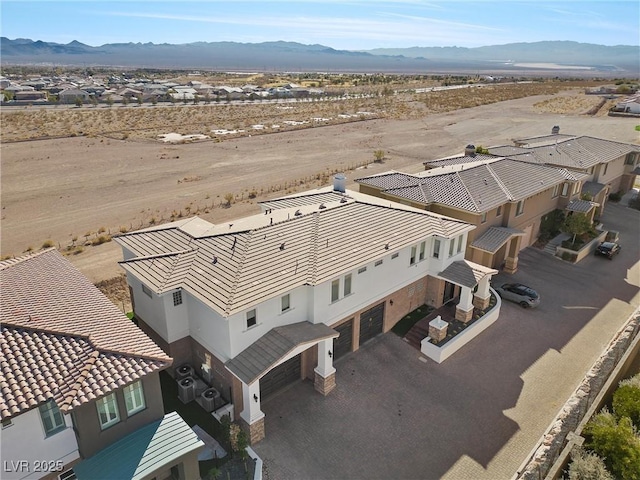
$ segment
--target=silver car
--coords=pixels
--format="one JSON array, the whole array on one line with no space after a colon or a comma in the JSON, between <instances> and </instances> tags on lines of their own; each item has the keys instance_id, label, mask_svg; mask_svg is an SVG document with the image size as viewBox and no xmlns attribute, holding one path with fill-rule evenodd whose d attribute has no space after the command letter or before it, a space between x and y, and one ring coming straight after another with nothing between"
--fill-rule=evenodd
<instances>
[{"instance_id":1,"label":"silver car","mask_svg":"<svg viewBox=\"0 0 640 480\"><path fill-rule=\"evenodd\" d=\"M525 285L517 283L507 283L495 289L502 299L511 301L519 304L524 308L533 308L538 306L540 302L540 296L536 291Z\"/></svg>"}]
</instances>

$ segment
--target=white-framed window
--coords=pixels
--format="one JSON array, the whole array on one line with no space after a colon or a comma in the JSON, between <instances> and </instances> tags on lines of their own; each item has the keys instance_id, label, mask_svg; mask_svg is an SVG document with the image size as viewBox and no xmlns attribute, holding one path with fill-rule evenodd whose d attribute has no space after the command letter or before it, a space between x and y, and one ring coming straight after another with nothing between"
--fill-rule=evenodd
<instances>
[{"instance_id":1,"label":"white-framed window","mask_svg":"<svg viewBox=\"0 0 640 480\"><path fill-rule=\"evenodd\" d=\"M281 312L285 312L289 310L290 308L290 294L287 294L281 297Z\"/></svg>"},{"instance_id":2,"label":"white-framed window","mask_svg":"<svg viewBox=\"0 0 640 480\"><path fill-rule=\"evenodd\" d=\"M152 293L151 291L146 285L142 284L141 283L141 287L144 294L145 293L148 297L152 297Z\"/></svg>"},{"instance_id":3,"label":"white-framed window","mask_svg":"<svg viewBox=\"0 0 640 480\"><path fill-rule=\"evenodd\" d=\"M394 252L396 253L392 254L391 259L395 259L398 258L399 254L399 252Z\"/></svg>"},{"instance_id":4,"label":"white-framed window","mask_svg":"<svg viewBox=\"0 0 640 480\"><path fill-rule=\"evenodd\" d=\"M524 201L520 201L517 203L516 210L516 216L517 216L521 215L524 211Z\"/></svg>"},{"instance_id":5,"label":"white-framed window","mask_svg":"<svg viewBox=\"0 0 640 480\"><path fill-rule=\"evenodd\" d=\"M99 420L101 427L103 430L119 422L120 420L116 397L114 392L100 399L96 402Z\"/></svg>"},{"instance_id":6,"label":"white-framed window","mask_svg":"<svg viewBox=\"0 0 640 480\"><path fill-rule=\"evenodd\" d=\"M552 198L556 198L559 194L559 190L560 188L559 184L558 184L554 186L552 194Z\"/></svg>"},{"instance_id":7,"label":"white-framed window","mask_svg":"<svg viewBox=\"0 0 640 480\"><path fill-rule=\"evenodd\" d=\"M576 182L574 185L572 194L574 195L579 193L581 187L581 183L580 182Z\"/></svg>"},{"instance_id":8,"label":"white-framed window","mask_svg":"<svg viewBox=\"0 0 640 480\"><path fill-rule=\"evenodd\" d=\"M561 196L566 197L568 194L569 187L569 183L563 183L562 186Z\"/></svg>"},{"instance_id":9,"label":"white-framed window","mask_svg":"<svg viewBox=\"0 0 640 480\"><path fill-rule=\"evenodd\" d=\"M256 325L257 323L257 318L256 309L250 309L246 314L246 321L247 329L252 327Z\"/></svg>"},{"instance_id":10,"label":"white-framed window","mask_svg":"<svg viewBox=\"0 0 640 480\"><path fill-rule=\"evenodd\" d=\"M458 237L457 246L457 253L459 253L462 251L463 235L461 235Z\"/></svg>"},{"instance_id":11,"label":"white-framed window","mask_svg":"<svg viewBox=\"0 0 640 480\"><path fill-rule=\"evenodd\" d=\"M350 295L352 292L352 276L351 274L347 274L344 278L344 287L343 285L344 296Z\"/></svg>"},{"instance_id":12,"label":"white-framed window","mask_svg":"<svg viewBox=\"0 0 640 480\"><path fill-rule=\"evenodd\" d=\"M125 404L128 416L132 416L145 408L146 407L142 383L140 380L139 380L124 388L124 394Z\"/></svg>"},{"instance_id":13,"label":"white-framed window","mask_svg":"<svg viewBox=\"0 0 640 480\"><path fill-rule=\"evenodd\" d=\"M436 238L435 240L434 238L434 245L433 252L432 256L435 258L439 258L440 254L440 248L441 244L440 240Z\"/></svg>"},{"instance_id":14,"label":"white-framed window","mask_svg":"<svg viewBox=\"0 0 640 480\"><path fill-rule=\"evenodd\" d=\"M57 405L52 399L39 407L39 411L45 432L47 437L52 435L66 428L65 420ZM5 427L3 422L3 429Z\"/></svg>"},{"instance_id":15,"label":"white-framed window","mask_svg":"<svg viewBox=\"0 0 640 480\"><path fill-rule=\"evenodd\" d=\"M411 247L410 264L411 265L415 264L416 263L417 247L415 245Z\"/></svg>"},{"instance_id":16,"label":"white-framed window","mask_svg":"<svg viewBox=\"0 0 640 480\"><path fill-rule=\"evenodd\" d=\"M337 279L332 281L331 286L331 302L335 302L340 299L339 298L340 286L340 281L341 280Z\"/></svg>"},{"instance_id":17,"label":"white-framed window","mask_svg":"<svg viewBox=\"0 0 640 480\"><path fill-rule=\"evenodd\" d=\"M454 255L455 245L455 239L450 239L449 242L449 255L447 256L451 257Z\"/></svg>"},{"instance_id":18,"label":"white-framed window","mask_svg":"<svg viewBox=\"0 0 640 480\"><path fill-rule=\"evenodd\" d=\"M367 271L367 267L366 266L364 267L360 267L362 268L358 269L358 274L361 274Z\"/></svg>"},{"instance_id":19,"label":"white-framed window","mask_svg":"<svg viewBox=\"0 0 640 480\"><path fill-rule=\"evenodd\" d=\"M424 241L420 243L419 258L418 256L420 262L421 261L425 259L426 245L426 241Z\"/></svg>"},{"instance_id":20,"label":"white-framed window","mask_svg":"<svg viewBox=\"0 0 640 480\"><path fill-rule=\"evenodd\" d=\"M375 267L379 266L383 264L383 260L381 259L379 260L377 260L374 264Z\"/></svg>"},{"instance_id":21,"label":"white-framed window","mask_svg":"<svg viewBox=\"0 0 640 480\"><path fill-rule=\"evenodd\" d=\"M502 215L502 205L501 205L497 207L496 213L496 217L498 217Z\"/></svg>"},{"instance_id":22,"label":"white-framed window","mask_svg":"<svg viewBox=\"0 0 640 480\"><path fill-rule=\"evenodd\" d=\"M181 305L183 302L182 295L182 291L180 290L173 292L173 305L176 306Z\"/></svg>"},{"instance_id":23,"label":"white-framed window","mask_svg":"<svg viewBox=\"0 0 640 480\"><path fill-rule=\"evenodd\" d=\"M482 213L481 219L481 223L486 223L487 219L487 212L483 212L485 213Z\"/></svg>"}]
</instances>

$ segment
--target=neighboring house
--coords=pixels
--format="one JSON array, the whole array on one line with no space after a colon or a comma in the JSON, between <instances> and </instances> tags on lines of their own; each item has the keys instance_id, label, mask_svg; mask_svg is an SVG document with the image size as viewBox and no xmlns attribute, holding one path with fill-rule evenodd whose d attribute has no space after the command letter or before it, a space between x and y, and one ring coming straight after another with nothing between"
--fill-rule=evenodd
<instances>
[{"instance_id":1,"label":"neighboring house","mask_svg":"<svg viewBox=\"0 0 640 480\"><path fill-rule=\"evenodd\" d=\"M613 111L618 112L630 113L635 114L640 114L640 94L635 94L635 95L628 97L621 101L615 104Z\"/></svg>"},{"instance_id":2,"label":"neighboring house","mask_svg":"<svg viewBox=\"0 0 640 480\"><path fill-rule=\"evenodd\" d=\"M292 382L311 379L317 391L326 396L335 386L334 361L380 333L387 332L404 316L424 303L437 307L459 297L456 314L463 322L470 320L474 305L485 309L489 301L489 279L497 271L463 260L467 236L474 227L461 221L344 189L344 179L337 178L335 186L262 203L263 213L215 225L195 217L114 237L123 249L123 262L138 324L175 359L177 365L188 362L202 378L231 400L234 417L248 433L253 443L265 437L262 401Z\"/></svg>"},{"instance_id":3,"label":"neighboring house","mask_svg":"<svg viewBox=\"0 0 640 480\"><path fill-rule=\"evenodd\" d=\"M389 172L357 179L361 192L405 203L420 208L465 221L476 226L475 230L469 234L465 258L492 268L502 268L510 274L517 270L519 251L533 243L538 235L542 217L557 208L558 202L562 199L568 203L579 196L582 175L572 173L567 170L508 159L479 155L476 162L468 163L475 158L470 151L465 156L453 157L436 162L426 162L427 171L412 175L398 172Z\"/></svg>"},{"instance_id":4,"label":"neighboring house","mask_svg":"<svg viewBox=\"0 0 640 480\"><path fill-rule=\"evenodd\" d=\"M202 444L180 417L173 413L165 416L158 373L171 365L171 359L54 248L30 255L0 262L1 330L0 352L2 394L0 398L0 412L2 420L2 479L56 478L65 479L95 479L98 471L102 478L167 478L171 472L183 479L198 478L197 454ZM168 454L163 457L154 457L151 450L140 445L150 446ZM124 443L129 449L126 459L119 449ZM150 441L139 444L141 436ZM172 431L172 436L160 435Z\"/></svg>"},{"instance_id":5,"label":"neighboring house","mask_svg":"<svg viewBox=\"0 0 640 480\"><path fill-rule=\"evenodd\" d=\"M624 193L632 189L637 175L640 171L640 145L624 143L587 136L546 135L547 136L516 140L517 147L504 146L489 148L491 154L510 157L522 161L558 167L585 175L583 186L580 194L598 205L595 215L602 216L609 193ZM565 208L561 203L559 208Z\"/></svg>"},{"instance_id":6,"label":"neighboring house","mask_svg":"<svg viewBox=\"0 0 640 480\"><path fill-rule=\"evenodd\" d=\"M43 91L38 91L28 90L26 91L18 91L14 93L14 101L38 101L40 102L48 100L47 92Z\"/></svg>"},{"instance_id":7,"label":"neighboring house","mask_svg":"<svg viewBox=\"0 0 640 480\"><path fill-rule=\"evenodd\" d=\"M59 102L61 103L70 104L75 103L77 99L81 99L84 103L90 100L91 95L87 92L83 90L75 88L71 88L60 91L58 94Z\"/></svg>"}]
</instances>

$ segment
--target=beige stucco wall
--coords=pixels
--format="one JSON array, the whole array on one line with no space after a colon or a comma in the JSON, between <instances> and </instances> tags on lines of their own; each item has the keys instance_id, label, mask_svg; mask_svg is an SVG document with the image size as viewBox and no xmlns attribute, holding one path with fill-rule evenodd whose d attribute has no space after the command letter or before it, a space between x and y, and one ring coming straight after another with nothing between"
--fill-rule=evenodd
<instances>
[{"instance_id":1,"label":"beige stucco wall","mask_svg":"<svg viewBox=\"0 0 640 480\"><path fill-rule=\"evenodd\" d=\"M95 401L75 408L72 415L75 429L77 433L78 447L82 458L88 458L111 444L131 433L151 423L164 417L164 409L158 371L146 376L142 380L146 408L128 418L122 388L116 391L120 422L104 430L101 430Z\"/></svg>"}]
</instances>

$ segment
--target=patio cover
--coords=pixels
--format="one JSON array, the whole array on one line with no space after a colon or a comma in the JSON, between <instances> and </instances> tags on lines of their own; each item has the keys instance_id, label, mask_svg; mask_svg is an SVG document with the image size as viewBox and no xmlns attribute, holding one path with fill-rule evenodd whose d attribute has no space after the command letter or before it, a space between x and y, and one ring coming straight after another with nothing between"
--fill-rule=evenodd
<instances>
[{"instance_id":1,"label":"patio cover","mask_svg":"<svg viewBox=\"0 0 640 480\"><path fill-rule=\"evenodd\" d=\"M523 236L524 232L516 229L504 227L490 227L485 233L472 242L471 247L493 254L494 254L508 241L515 236Z\"/></svg>"},{"instance_id":2,"label":"patio cover","mask_svg":"<svg viewBox=\"0 0 640 480\"><path fill-rule=\"evenodd\" d=\"M271 329L271 330L235 357L225 363L225 367L245 384L251 384L270 370L297 347L307 344L311 345L330 338L335 338L339 336L338 332L324 324L314 324L305 321Z\"/></svg>"},{"instance_id":3,"label":"patio cover","mask_svg":"<svg viewBox=\"0 0 640 480\"><path fill-rule=\"evenodd\" d=\"M583 213L587 213L593 208L599 205L598 203L585 200L573 200L566 206L565 210L574 212Z\"/></svg>"},{"instance_id":4,"label":"patio cover","mask_svg":"<svg viewBox=\"0 0 640 480\"><path fill-rule=\"evenodd\" d=\"M469 288L474 288L482 278L488 275L493 275L498 273L499 271L467 260L462 260L454 262L441 272L437 276L451 283Z\"/></svg>"},{"instance_id":5,"label":"patio cover","mask_svg":"<svg viewBox=\"0 0 640 480\"><path fill-rule=\"evenodd\" d=\"M202 448L204 444L176 411L166 415L160 420L141 428L102 450L93 456L80 462L73 467L77 480L94 480L104 478L136 480L149 477L155 471L164 467L173 465L175 461L184 455Z\"/></svg>"}]
</instances>

